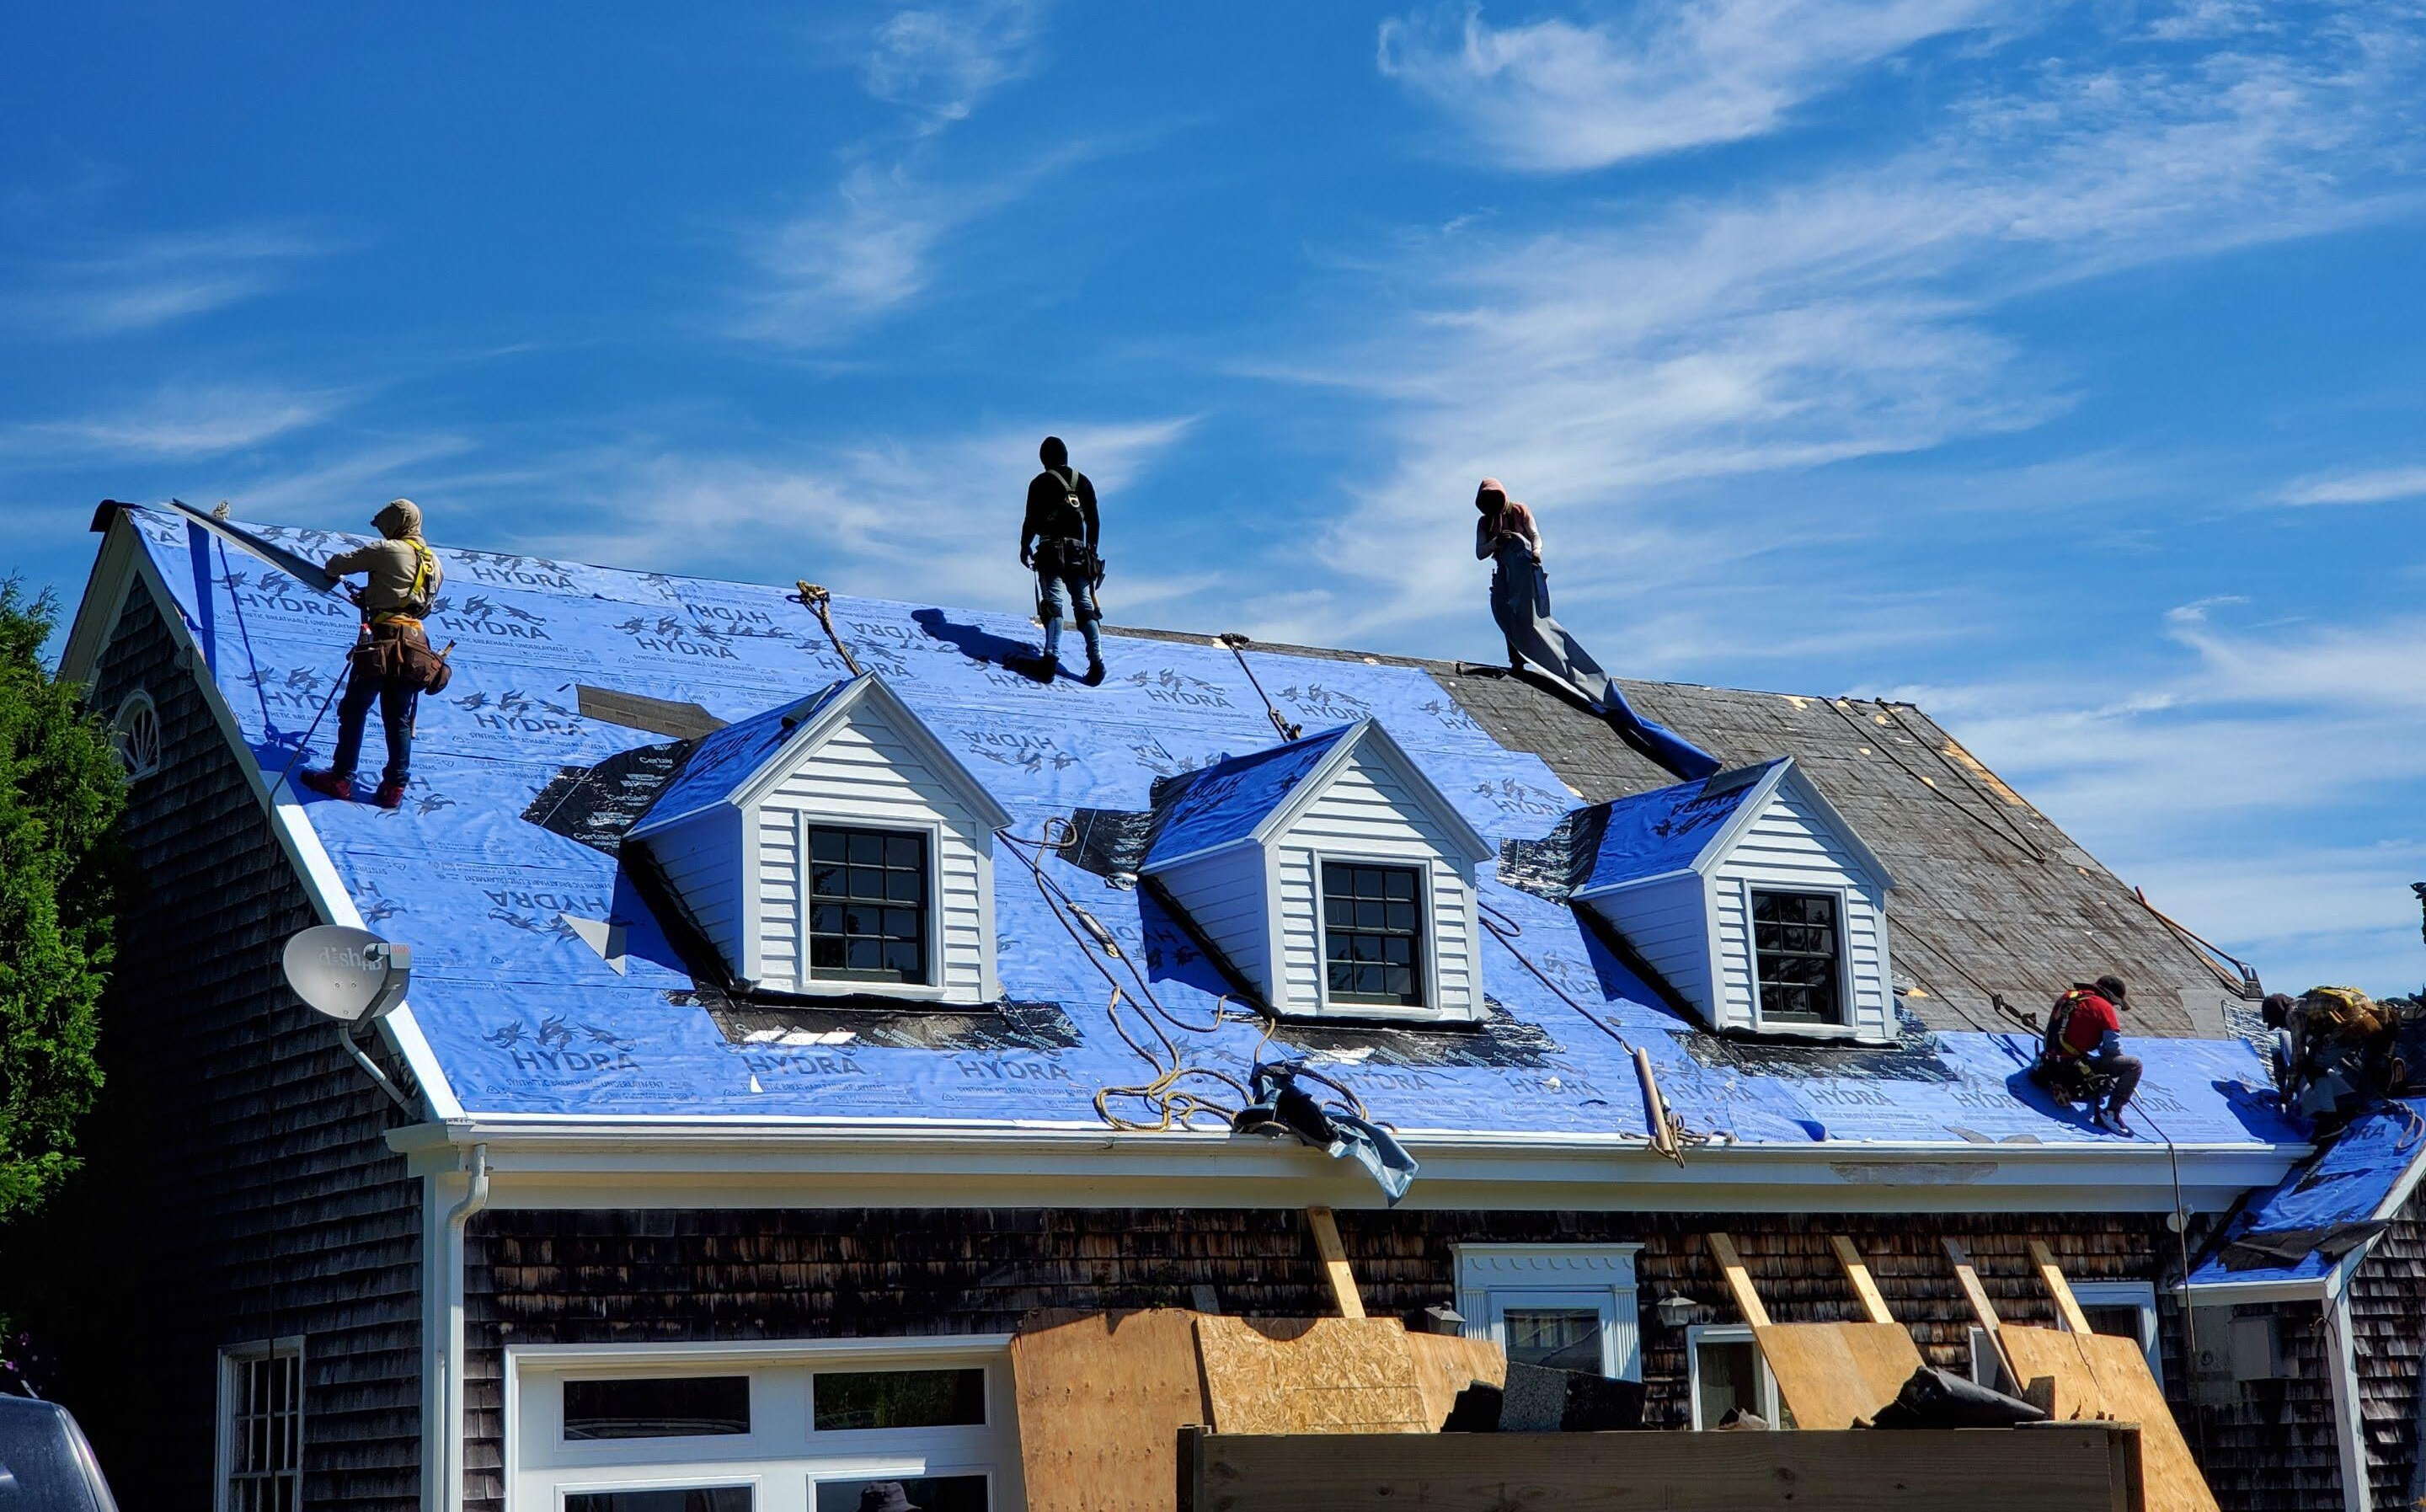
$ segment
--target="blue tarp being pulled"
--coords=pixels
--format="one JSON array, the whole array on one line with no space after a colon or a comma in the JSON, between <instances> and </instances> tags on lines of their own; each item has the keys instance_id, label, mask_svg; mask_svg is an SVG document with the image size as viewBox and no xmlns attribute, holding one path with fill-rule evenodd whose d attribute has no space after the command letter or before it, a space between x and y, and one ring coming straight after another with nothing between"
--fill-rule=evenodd
<instances>
[{"instance_id":1,"label":"blue tarp being pulled","mask_svg":"<svg viewBox=\"0 0 2426 1512\"><path fill-rule=\"evenodd\" d=\"M412 1010L466 1108L482 1112L982 1120L1096 1127L1095 1092L1152 1076L1108 1019L1106 982L1017 865L996 869L999 974L1007 1000L1058 1009L1076 1039L974 1050L881 1046L847 1030L727 1038L607 855L537 823L589 767L668 741L580 714L581 684L700 706L736 724L803 699L849 675L810 612L779 590L477 552L444 551L447 590L428 622L433 643L456 643L454 684L422 702L413 782L401 811L312 799L301 808L368 925L416 949ZM1380 1065L1312 1054L1399 1133L1646 1133L1628 1044L1647 1048L1666 1095L1688 1128L1757 1143L2110 1140L2023 1082L2031 1037L1983 1033L1925 1036L1917 1052L1811 1059L1836 1070L1756 1071L1667 1010L1560 907L1500 882L1485 866L1480 901L1523 931L1515 941L1555 992L1496 941L1480 946L1486 992L1522 1035L1480 1035L1461 1065ZM933 605L835 598L835 629L1012 812L1023 836L1078 808L1148 812L1154 782L1272 746L1266 707L1228 651L1215 644L1109 636L1106 684L1040 684L1002 661L1036 638L1025 620ZM182 517L138 508L128 513L265 770L279 774L332 700L354 631L354 610L241 549L192 539ZM1258 676L1286 717L1314 728L1380 721L1475 827L1494 843L1544 837L1578 801L1536 756L1500 747L1424 668L1253 652ZM2240 1042L2135 1040L2147 1068L2141 1099L2182 1142L2289 1142L2300 1136L2254 1093L2264 1071ZM1156 904L1052 856L1042 863L1140 959L1174 1017L1208 1021L1221 983ZM1246 1080L1261 1026L1235 1021L1207 1035L1178 1035L1192 1061ZM627 972L620 975L565 924L566 915L629 925ZM312 558L344 548L353 538L269 527L260 535ZM312 761L327 760L332 712L311 736Z\"/></svg>"}]
</instances>

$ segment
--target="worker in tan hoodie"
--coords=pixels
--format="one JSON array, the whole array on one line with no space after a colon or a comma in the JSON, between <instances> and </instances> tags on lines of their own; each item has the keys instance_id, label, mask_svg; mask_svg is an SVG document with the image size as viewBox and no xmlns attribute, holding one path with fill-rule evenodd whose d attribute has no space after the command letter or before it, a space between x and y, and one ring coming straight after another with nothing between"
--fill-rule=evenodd
<instances>
[{"instance_id":1,"label":"worker in tan hoodie","mask_svg":"<svg viewBox=\"0 0 2426 1512\"><path fill-rule=\"evenodd\" d=\"M398 498L388 503L372 520L381 539L328 559L323 568L332 577L366 573L365 587L348 590L363 613L363 623L339 710L339 732L330 768L304 772L299 780L303 786L328 796L350 800L369 708L375 700L380 707L388 760L373 801L385 810L400 806L409 778L417 693L443 688L448 675L445 659L430 650L422 623L444 578L436 554L423 541L421 510L411 500Z\"/></svg>"}]
</instances>

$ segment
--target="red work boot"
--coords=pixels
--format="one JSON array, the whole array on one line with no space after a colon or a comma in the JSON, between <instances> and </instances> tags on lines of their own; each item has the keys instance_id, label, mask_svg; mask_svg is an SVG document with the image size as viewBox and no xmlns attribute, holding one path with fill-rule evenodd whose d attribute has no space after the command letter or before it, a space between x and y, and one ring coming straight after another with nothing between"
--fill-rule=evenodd
<instances>
[{"instance_id":1,"label":"red work boot","mask_svg":"<svg viewBox=\"0 0 2426 1512\"><path fill-rule=\"evenodd\" d=\"M382 782L374 795L373 801L377 806L384 810L395 810L400 807L405 796L406 785L403 781L390 780Z\"/></svg>"},{"instance_id":2,"label":"red work boot","mask_svg":"<svg viewBox=\"0 0 2426 1512\"><path fill-rule=\"evenodd\" d=\"M325 796L343 801L351 801L354 796L351 777L326 770L305 770L298 780L301 786Z\"/></svg>"}]
</instances>

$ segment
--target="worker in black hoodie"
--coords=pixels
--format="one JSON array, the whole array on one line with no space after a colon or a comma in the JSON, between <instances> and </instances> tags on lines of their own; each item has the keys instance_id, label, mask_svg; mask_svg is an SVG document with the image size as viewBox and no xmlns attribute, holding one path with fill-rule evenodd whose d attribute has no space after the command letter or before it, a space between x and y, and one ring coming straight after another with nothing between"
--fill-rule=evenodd
<instances>
[{"instance_id":1,"label":"worker in black hoodie","mask_svg":"<svg viewBox=\"0 0 2426 1512\"><path fill-rule=\"evenodd\" d=\"M1104 573L1098 548L1100 530L1096 495L1090 478L1071 466L1066 446L1059 438L1047 436L1039 447L1043 469L1028 485L1020 545L1020 561L1037 574L1037 610L1045 634L1041 658L1048 677L1059 671L1058 656L1063 619L1075 614L1088 652L1087 685L1100 685L1107 673L1101 651L1095 592Z\"/></svg>"}]
</instances>

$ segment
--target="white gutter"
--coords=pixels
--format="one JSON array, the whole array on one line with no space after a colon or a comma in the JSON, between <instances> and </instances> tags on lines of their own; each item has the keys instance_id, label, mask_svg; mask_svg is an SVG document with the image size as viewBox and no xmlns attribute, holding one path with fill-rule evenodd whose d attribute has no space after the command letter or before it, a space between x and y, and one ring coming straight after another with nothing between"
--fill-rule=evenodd
<instances>
[{"instance_id":1,"label":"white gutter","mask_svg":"<svg viewBox=\"0 0 2426 1512\"><path fill-rule=\"evenodd\" d=\"M476 1143L470 1147L467 1168L469 1178L465 1196L448 1210L439 1231L438 1279L443 1333L432 1354L430 1376L434 1383L435 1417L440 1431L427 1438L430 1447L429 1472L438 1490L434 1498L425 1493L424 1504L445 1512L460 1512L465 1499L461 1450L464 1436L463 1367L465 1357L465 1229L469 1219L486 1207L492 1191L487 1145Z\"/></svg>"}]
</instances>

